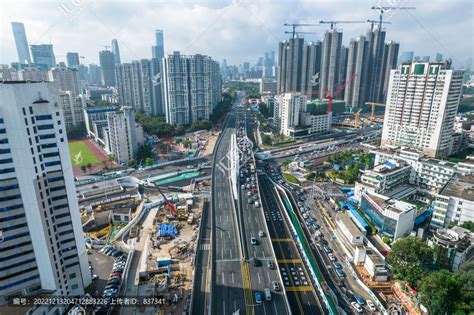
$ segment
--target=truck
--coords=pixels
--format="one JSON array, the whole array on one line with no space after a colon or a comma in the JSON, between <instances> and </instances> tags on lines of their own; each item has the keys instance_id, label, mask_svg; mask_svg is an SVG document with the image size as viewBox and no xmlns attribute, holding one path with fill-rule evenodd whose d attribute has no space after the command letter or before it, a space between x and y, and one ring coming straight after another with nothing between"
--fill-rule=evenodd
<instances>
[{"instance_id":1,"label":"truck","mask_svg":"<svg viewBox=\"0 0 474 315\"><path fill-rule=\"evenodd\" d=\"M255 167L252 163L250 166L250 170L252 174L255 173Z\"/></svg>"}]
</instances>

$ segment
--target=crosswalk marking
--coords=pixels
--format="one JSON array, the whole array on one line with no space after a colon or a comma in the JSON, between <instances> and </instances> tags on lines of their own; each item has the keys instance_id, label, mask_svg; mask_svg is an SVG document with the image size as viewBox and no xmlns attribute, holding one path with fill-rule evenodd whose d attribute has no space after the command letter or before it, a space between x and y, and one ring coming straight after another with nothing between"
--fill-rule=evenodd
<instances>
[{"instance_id":1,"label":"crosswalk marking","mask_svg":"<svg viewBox=\"0 0 474 315\"><path fill-rule=\"evenodd\" d=\"M200 250L210 250L210 244L201 244L200 246Z\"/></svg>"}]
</instances>

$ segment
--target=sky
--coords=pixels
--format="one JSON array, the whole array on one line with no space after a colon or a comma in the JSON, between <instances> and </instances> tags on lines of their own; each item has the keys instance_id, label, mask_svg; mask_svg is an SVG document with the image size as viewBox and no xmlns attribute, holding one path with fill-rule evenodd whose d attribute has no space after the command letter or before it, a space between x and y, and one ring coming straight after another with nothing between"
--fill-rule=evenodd
<instances>
[{"instance_id":1,"label":"sky","mask_svg":"<svg viewBox=\"0 0 474 315\"><path fill-rule=\"evenodd\" d=\"M342 20L365 21L369 19L378 19L378 12L370 8L374 5L416 7L416 10L391 10L384 14L384 20L392 23L384 25L387 31L386 40L393 40L400 43L400 51L414 51L416 55L430 55L432 59L437 52L453 59L454 65L460 67L470 67L474 54L474 18L474 1L468 0L327 0L323 1L271 0L145 0L131 1L117 0L113 1L91 0L45 0L30 1L20 0L0 0L0 64L8 64L18 59L10 23L14 21L24 22L29 44L53 44L57 62L65 61L66 52L79 52L85 64L98 63L98 51L110 46L112 38L118 39L122 62L147 58L151 58L151 47L154 43L154 33L157 28L164 30L165 54L179 51L184 54L202 53L220 62L224 57L229 64L238 64L244 61L254 62L267 51L277 51L278 42L290 37L284 31L292 31L283 23L298 23L317 24L321 20ZM343 44L347 45L351 39L365 33L369 27L368 23L338 24L336 28L343 29ZM300 27L300 31L313 33L303 35L307 41L315 41L322 38L329 25Z\"/></svg>"}]
</instances>

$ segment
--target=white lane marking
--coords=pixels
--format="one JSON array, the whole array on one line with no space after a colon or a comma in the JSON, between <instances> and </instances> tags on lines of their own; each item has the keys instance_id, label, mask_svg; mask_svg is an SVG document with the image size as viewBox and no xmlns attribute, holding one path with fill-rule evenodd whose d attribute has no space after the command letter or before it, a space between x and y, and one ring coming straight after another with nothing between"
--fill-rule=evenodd
<instances>
[{"instance_id":1,"label":"white lane marking","mask_svg":"<svg viewBox=\"0 0 474 315\"><path fill-rule=\"evenodd\" d=\"M231 271L232 283L234 283L234 273L232 272ZM235 302L235 301L234 300L234 302Z\"/></svg>"},{"instance_id":2,"label":"white lane marking","mask_svg":"<svg viewBox=\"0 0 474 315\"><path fill-rule=\"evenodd\" d=\"M271 283L270 275L268 272L267 275L269 283Z\"/></svg>"},{"instance_id":3,"label":"white lane marking","mask_svg":"<svg viewBox=\"0 0 474 315\"><path fill-rule=\"evenodd\" d=\"M261 284L261 281L260 274L261 273L257 272L258 280L259 284Z\"/></svg>"},{"instance_id":4,"label":"white lane marking","mask_svg":"<svg viewBox=\"0 0 474 315\"><path fill-rule=\"evenodd\" d=\"M225 286L225 276L223 271L222 274L222 282Z\"/></svg>"},{"instance_id":5,"label":"white lane marking","mask_svg":"<svg viewBox=\"0 0 474 315\"><path fill-rule=\"evenodd\" d=\"M219 221L221 224L221 216L219 216Z\"/></svg>"},{"instance_id":6,"label":"white lane marking","mask_svg":"<svg viewBox=\"0 0 474 315\"><path fill-rule=\"evenodd\" d=\"M230 249L230 254L229 258L232 258L232 249Z\"/></svg>"},{"instance_id":7,"label":"white lane marking","mask_svg":"<svg viewBox=\"0 0 474 315\"><path fill-rule=\"evenodd\" d=\"M275 312L275 314L279 314L278 313L276 305L276 301L274 300L272 304L273 304Z\"/></svg>"},{"instance_id":8,"label":"white lane marking","mask_svg":"<svg viewBox=\"0 0 474 315\"><path fill-rule=\"evenodd\" d=\"M226 311L225 304L225 300L223 300L223 314L225 315Z\"/></svg>"},{"instance_id":9,"label":"white lane marking","mask_svg":"<svg viewBox=\"0 0 474 315\"><path fill-rule=\"evenodd\" d=\"M258 224L257 217L255 217L255 223Z\"/></svg>"},{"instance_id":10,"label":"white lane marking","mask_svg":"<svg viewBox=\"0 0 474 315\"><path fill-rule=\"evenodd\" d=\"M255 250L254 250L253 254L254 252L254 257L257 257Z\"/></svg>"},{"instance_id":11,"label":"white lane marking","mask_svg":"<svg viewBox=\"0 0 474 315\"><path fill-rule=\"evenodd\" d=\"M223 256L223 249L221 249L221 259L225 258Z\"/></svg>"},{"instance_id":12,"label":"white lane marking","mask_svg":"<svg viewBox=\"0 0 474 315\"><path fill-rule=\"evenodd\" d=\"M227 217L227 222L229 222L229 216L227 214L226 219Z\"/></svg>"}]
</instances>

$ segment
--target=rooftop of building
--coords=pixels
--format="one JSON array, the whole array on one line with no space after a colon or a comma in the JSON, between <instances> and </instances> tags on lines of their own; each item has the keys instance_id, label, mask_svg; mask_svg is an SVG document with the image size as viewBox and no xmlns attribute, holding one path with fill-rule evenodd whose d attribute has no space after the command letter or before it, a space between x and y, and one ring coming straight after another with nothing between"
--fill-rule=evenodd
<instances>
[{"instance_id":1,"label":"rooftop of building","mask_svg":"<svg viewBox=\"0 0 474 315\"><path fill-rule=\"evenodd\" d=\"M416 210L416 206L410 203L403 201L395 199L390 198L390 197L378 194L368 194L369 197L379 206L383 209L385 210L394 212L399 214L405 212L411 211L412 210Z\"/></svg>"},{"instance_id":2,"label":"rooftop of building","mask_svg":"<svg viewBox=\"0 0 474 315\"><path fill-rule=\"evenodd\" d=\"M0 84L25 84L36 83L40 83L49 82L47 81L41 81L23 80L11 80L13 81L2 80L1 82L0 80Z\"/></svg>"},{"instance_id":3,"label":"rooftop of building","mask_svg":"<svg viewBox=\"0 0 474 315\"><path fill-rule=\"evenodd\" d=\"M452 177L441 191L440 194L446 196L454 197L465 200L474 201L474 175L473 174L469 175L456 175Z\"/></svg>"},{"instance_id":4,"label":"rooftop of building","mask_svg":"<svg viewBox=\"0 0 474 315\"><path fill-rule=\"evenodd\" d=\"M350 217L347 213L341 212L339 212L337 216L338 219L343 223L346 228L350 233L353 237L363 237L363 234L353 221L352 221Z\"/></svg>"},{"instance_id":5,"label":"rooftop of building","mask_svg":"<svg viewBox=\"0 0 474 315\"><path fill-rule=\"evenodd\" d=\"M408 166L409 165L403 162L389 161L391 162L386 162L373 167L370 171L376 172L377 173L386 175L387 174L395 172L403 168Z\"/></svg>"}]
</instances>

